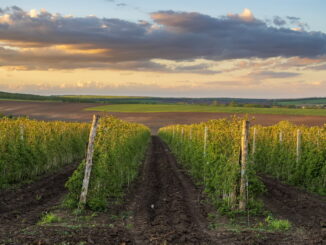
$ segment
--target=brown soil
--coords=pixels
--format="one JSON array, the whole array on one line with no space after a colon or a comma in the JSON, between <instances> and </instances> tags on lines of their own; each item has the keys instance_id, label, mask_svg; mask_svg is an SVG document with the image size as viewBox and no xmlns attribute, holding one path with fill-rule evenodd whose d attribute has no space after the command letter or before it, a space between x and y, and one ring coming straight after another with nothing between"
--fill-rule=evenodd
<instances>
[{"instance_id":1,"label":"brown soil","mask_svg":"<svg viewBox=\"0 0 326 245\"><path fill-rule=\"evenodd\" d=\"M66 192L64 185L68 178L73 172L77 165L78 164L73 164L64 167L54 174L51 174L43 177L31 184L24 185L17 189L13 189L0 192L0 224L12 223L17 224L32 224L39 220L40 214L46 211L55 205L59 204L61 198Z\"/></svg>"},{"instance_id":2,"label":"brown soil","mask_svg":"<svg viewBox=\"0 0 326 245\"><path fill-rule=\"evenodd\" d=\"M100 227L64 226L41 226L36 224L46 212L52 212L56 210L61 203L64 196L67 192L64 185L75 169L77 165L73 164L65 167L55 174L50 176L46 176L31 184L25 185L18 189L4 191L0 192L0 245L15 244L15 245L32 244L38 245L59 244L80 244L80 242L87 242L83 244L129 244L128 231L117 228Z\"/></svg>"},{"instance_id":3,"label":"brown soil","mask_svg":"<svg viewBox=\"0 0 326 245\"><path fill-rule=\"evenodd\" d=\"M85 108L97 106L103 104L79 103L42 102L1 101L0 102L0 112L6 115L16 115L14 116L25 115L33 119L50 120L83 121L91 121L92 115L95 113L102 115L112 115L127 121L141 123L149 126L154 134L161 127L173 124L186 124L197 123L208 120L228 117L232 114L226 113L216 113L194 112L173 112L151 113L119 113L115 112L109 113L85 111ZM274 115L257 114L253 115L255 118L253 124L272 125L282 120L287 120L297 124L304 124L310 126L323 125L326 121L326 117L320 116L304 116L282 115Z\"/></svg>"},{"instance_id":4,"label":"brown soil","mask_svg":"<svg viewBox=\"0 0 326 245\"><path fill-rule=\"evenodd\" d=\"M308 193L303 194L306 198L296 199L296 195L280 194L277 199L273 189L283 185L276 182L266 180L268 192L265 198L266 203L270 203L269 209L282 217L289 218L294 224L292 231L287 233L260 231L244 227L232 229L228 228L225 218L219 217L213 222L220 222L220 228L210 229L210 222L207 216L214 209L208 204L204 204L206 200L200 188L196 187L189 176L178 165L173 155L168 148L158 137L154 136L138 178L130 189L124 204L118 205L116 217L121 217L115 220L111 211L103 213L90 222L85 220L77 220L75 216L58 205L66 192L63 184L71 174L75 166L70 166L63 169L58 173L40 180L14 191L0 192L0 244L47 244L116 244L120 245L133 244L142 245L151 244L155 245L182 244L300 244L322 244L323 236L321 226L317 225L319 221L317 217L323 217L325 200L318 197L311 199ZM44 211L51 211L63 217L63 222L41 226L36 224ZM291 187L284 186L283 193L293 193ZM316 215L311 211L304 210L304 207L316 209ZM305 200L305 205L298 204L298 200ZM300 217L291 219L290 216ZM296 200L291 202L292 197ZM297 194L302 193L297 190ZM301 214L292 214L296 212ZM306 228L305 224L309 224Z\"/></svg>"},{"instance_id":5,"label":"brown soil","mask_svg":"<svg viewBox=\"0 0 326 245\"><path fill-rule=\"evenodd\" d=\"M306 238L306 243L322 244L323 240L326 244L326 197L323 197L309 193L304 190L282 183L270 177L264 176L262 179L266 187L267 191L264 197L264 201L266 208L279 216L280 218L287 219L295 225L304 229L309 233L309 237Z\"/></svg>"},{"instance_id":6,"label":"brown soil","mask_svg":"<svg viewBox=\"0 0 326 245\"><path fill-rule=\"evenodd\" d=\"M137 244L176 244L207 244L210 240L206 233L206 221L205 217L201 212L200 205L198 201L200 194L192 183L186 180L184 175L181 170L177 168L175 160L172 156L163 142L157 137L153 137L153 143L146 161L136 190L135 190L133 199L130 203L130 207L134 214L134 219L131 221L136 229L134 232Z\"/></svg>"}]
</instances>

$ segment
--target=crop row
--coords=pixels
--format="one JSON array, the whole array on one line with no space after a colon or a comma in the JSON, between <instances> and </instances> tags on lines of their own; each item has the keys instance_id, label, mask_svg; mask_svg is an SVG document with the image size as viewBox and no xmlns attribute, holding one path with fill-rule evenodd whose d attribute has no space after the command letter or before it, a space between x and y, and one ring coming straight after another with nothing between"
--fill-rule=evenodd
<instances>
[{"instance_id":1,"label":"crop row","mask_svg":"<svg viewBox=\"0 0 326 245\"><path fill-rule=\"evenodd\" d=\"M289 184L303 187L308 190L322 195L326 195L326 125L322 127L316 127L298 126L285 121L269 127L256 126L251 129L251 144L255 144L251 151L255 169L260 172L273 176Z\"/></svg>"},{"instance_id":2,"label":"crop row","mask_svg":"<svg viewBox=\"0 0 326 245\"><path fill-rule=\"evenodd\" d=\"M6 188L18 183L30 180L38 176L72 162L77 159L81 159L85 153L85 148L87 141L87 137L89 130L89 125L83 123L49 122L31 120L24 118L13 119L3 118L0 121L0 189Z\"/></svg>"},{"instance_id":3,"label":"crop row","mask_svg":"<svg viewBox=\"0 0 326 245\"><path fill-rule=\"evenodd\" d=\"M94 146L94 155L92 161L92 166L86 204L87 207L94 210L102 210L107 208L110 201L114 202L120 199L123 195L126 186L129 186L133 179L137 176L139 167L147 147L150 136L150 130L145 126L139 124L126 122L112 117L104 117L99 120L99 125L97 129ZM82 190L82 185L85 174L85 161L83 161L68 181L66 185L69 190L68 196L65 202L70 207L75 208L79 206L80 195Z\"/></svg>"},{"instance_id":4,"label":"crop row","mask_svg":"<svg viewBox=\"0 0 326 245\"><path fill-rule=\"evenodd\" d=\"M326 127L314 127L296 126L286 122L281 122L272 127L253 126L250 131L247 144L248 150L245 176L246 188L245 198L249 209L257 205L256 196L264 191L264 187L257 174L268 174L294 185L301 186L325 196L326 184ZM218 206L236 209L244 197L241 193L241 159L243 155L241 151L242 119L237 118L231 120L223 119L210 121L203 123L188 125L174 125L166 127L160 129L159 134L168 144L180 162L200 185L204 186L205 191Z\"/></svg>"}]
</instances>

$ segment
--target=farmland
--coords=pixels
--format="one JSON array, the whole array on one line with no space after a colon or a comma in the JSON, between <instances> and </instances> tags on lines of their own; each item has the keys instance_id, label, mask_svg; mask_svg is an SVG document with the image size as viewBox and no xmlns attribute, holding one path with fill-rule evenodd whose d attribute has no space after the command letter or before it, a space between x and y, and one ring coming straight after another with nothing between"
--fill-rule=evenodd
<instances>
[{"instance_id":1,"label":"farmland","mask_svg":"<svg viewBox=\"0 0 326 245\"><path fill-rule=\"evenodd\" d=\"M226 113L235 114L233 113L252 114L265 114L288 115L295 115L318 116L326 116L326 109L300 109L278 108L256 108L238 107L234 107L199 105L187 105L171 104L173 105L165 104L124 104L122 105L107 105L95 107L88 108L85 110L93 111L116 112L125 112L129 113L140 112L149 112L147 113L156 112L205 112Z\"/></svg>"},{"instance_id":2,"label":"farmland","mask_svg":"<svg viewBox=\"0 0 326 245\"><path fill-rule=\"evenodd\" d=\"M249 163L248 178L249 188L246 200L249 217L242 212L238 202L243 200L239 195L240 181L239 148L241 140L242 118L235 117L209 121L204 123L188 125L173 125L160 129L159 136L150 137L149 128L140 124L127 122L110 116L100 118L94 145L93 169L91 173L85 211L80 211L79 206L82 182L84 177L85 161L77 161L73 158L54 171L41 172L27 182L28 177L20 175L16 181L26 185L4 186L0 192L0 241L6 244L32 243L51 244L77 244L91 240L96 244L110 243L115 244L160 244L166 242L170 244L248 244L266 242L273 244L288 241L298 244L306 244L309 240L318 243L325 236L323 226L324 222L326 202L324 190L325 165L324 152L324 127L305 127L284 123L274 126L260 126L253 123L249 136ZM37 135L39 129L43 132L54 132L43 130L53 124L25 119L2 119L4 123L13 122L16 126L11 128L13 142L20 142L21 136L20 125L26 125L26 149L29 147L28 135ZM62 126L77 135L84 135L84 130L89 131L90 124L53 122L56 127ZM295 134L299 128L303 136L300 166L297 172L293 170L295 159ZM274 227L274 222L284 222L284 229L293 231L289 233ZM44 133L45 139L50 139L49 144L56 144L55 139L51 139L51 134ZM280 132L284 133L282 137L283 151L277 141ZM255 145L255 154L252 155L254 127L256 131ZM288 180L282 175L284 171L293 173ZM78 148L73 151L84 153L86 147ZM30 166L38 164L30 162ZM23 173L29 172L21 168ZM83 136L81 142L86 142ZM76 128L84 129L79 132ZM31 125L28 132L27 125ZM300 182L303 177L306 181Z\"/></svg>"},{"instance_id":3,"label":"farmland","mask_svg":"<svg viewBox=\"0 0 326 245\"><path fill-rule=\"evenodd\" d=\"M321 24L325 18L326 1L262 1L133 1L111 0L93 1L1 0L0 12L0 245L326 245L326 26Z\"/></svg>"},{"instance_id":4,"label":"farmland","mask_svg":"<svg viewBox=\"0 0 326 245\"><path fill-rule=\"evenodd\" d=\"M58 120L84 122L88 122L94 113L95 112L84 110L95 105L91 103L70 103L48 102L31 102L9 101L0 101L0 110L4 115L27 116L34 119L43 120ZM112 115L126 121L144 124L151 128L153 134L155 134L159 128L173 124L186 124L197 123L214 119L227 118L231 117L233 113L197 112L155 112L151 113L137 112L130 113L122 112L97 112L101 115ZM252 120L252 124L271 125L278 123L279 121L286 120L296 124L302 124L310 126L322 126L326 121L325 116L310 116L286 115L258 114L254 113L249 116L255 120Z\"/></svg>"},{"instance_id":5,"label":"farmland","mask_svg":"<svg viewBox=\"0 0 326 245\"><path fill-rule=\"evenodd\" d=\"M135 96L90 95L68 95L44 96L31 94L9 93L0 91L0 100L22 101L31 102L29 101L66 102L90 103L113 104L146 104L157 105L161 104L170 105L178 104L199 105L208 105L217 104L221 106L228 105L233 103L244 106L255 107L283 107L285 108L289 106L293 107L312 106L324 106L326 103L326 98L322 97L303 98L293 99L261 99L239 98L230 98L220 97L216 98L212 97L205 98L163 97Z\"/></svg>"}]
</instances>

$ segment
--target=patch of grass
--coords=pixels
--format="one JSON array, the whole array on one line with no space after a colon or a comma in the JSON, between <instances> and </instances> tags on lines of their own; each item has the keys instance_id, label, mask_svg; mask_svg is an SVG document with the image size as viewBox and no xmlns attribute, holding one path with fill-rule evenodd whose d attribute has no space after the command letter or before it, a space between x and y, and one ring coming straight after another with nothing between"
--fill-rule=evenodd
<instances>
[{"instance_id":1,"label":"patch of grass","mask_svg":"<svg viewBox=\"0 0 326 245\"><path fill-rule=\"evenodd\" d=\"M37 223L40 225L55 223L57 223L61 221L61 220L62 219L53 213L45 213L42 217L40 221Z\"/></svg>"},{"instance_id":2,"label":"patch of grass","mask_svg":"<svg viewBox=\"0 0 326 245\"><path fill-rule=\"evenodd\" d=\"M126 225L126 229L130 230L131 229L134 227L132 223L129 223Z\"/></svg>"},{"instance_id":3,"label":"patch of grass","mask_svg":"<svg viewBox=\"0 0 326 245\"><path fill-rule=\"evenodd\" d=\"M38 202L39 201L42 199L42 195L40 194L36 194L35 198Z\"/></svg>"},{"instance_id":4,"label":"patch of grass","mask_svg":"<svg viewBox=\"0 0 326 245\"><path fill-rule=\"evenodd\" d=\"M129 218L132 214L132 212L128 211L124 211L118 214L113 214L109 217L114 221L119 220L125 220Z\"/></svg>"},{"instance_id":5,"label":"patch of grass","mask_svg":"<svg viewBox=\"0 0 326 245\"><path fill-rule=\"evenodd\" d=\"M265 220L269 229L276 231L286 231L290 229L292 225L291 224L288 220L278 219L274 218L271 216L267 216L267 218Z\"/></svg>"},{"instance_id":6,"label":"patch of grass","mask_svg":"<svg viewBox=\"0 0 326 245\"><path fill-rule=\"evenodd\" d=\"M112 105L106 105L88 108L85 109L88 111L94 111L117 112L125 112L129 113L138 112L144 112L148 113L159 112L211 112L228 113L235 114L233 113L252 114L268 114L291 115L296 115L319 116L326 116L326 109L302 109L280 108L259 108L237 107L224 107L205 105L174 104L114 104Z\"/></svg>"}]
</instances>

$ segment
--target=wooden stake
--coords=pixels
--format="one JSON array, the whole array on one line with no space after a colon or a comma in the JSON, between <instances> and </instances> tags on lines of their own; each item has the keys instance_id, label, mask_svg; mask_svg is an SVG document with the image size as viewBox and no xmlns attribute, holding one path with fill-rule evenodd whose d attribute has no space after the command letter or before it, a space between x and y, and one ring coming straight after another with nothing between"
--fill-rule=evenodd
<instances>
[{"instance_id":1,"label":"wooden stake","mask_svg":"<svg viewBox=\"0 0 326 245\"><path fill-rule=\"evenodd\" d=\"M94 115L93 118L91 129L89 137L89 141L88 145L86 161L85 172L80 198L79 208L84 208L87 200L87 196L91 171L92 167L92 161L94 150L94 144L98 123L99 119L99 115Z\"/></svg>"},{"instance_id":2,"label":"wooden stake","mask_svg":"<svg viewBox=\"0 0 326 245\"><path fill-rule=\"evenodd\" d=\"M239 209L241 210L245 210L246 208L246 201L247 203L246 197L247 177L247 172L248 152L248 151L249 129L250 125L249 121L244 120L246 121L243 121L242 133L241 142L241 170L240 189L240 194Z\"/></svg>"},{"instance_id":3,"label":"wooden stake","mask_svg":"<svg viewBox=\"0 0 326 245\"><path fill-rule=\"evenodd\" d=\"M283 135L282 131L280 131L279 136L279 142L282 143L283 141Z\"/></svg>"},{"instance_id":4,"label":"wooden stake","mask_svg":"<svg viewBox=\"0 0 326 245\"><path fill-rule=\"evenodd\" d=\"M299 163L301 156L301 148L302 134L300 129L298 129L297 132L297 140L296 155L296 162Z\"/></svg>"},{"instance_id":5,"label":"wooden stake","mask_svg":"<svg viewBox=\"0 0 326 245\"><path fill-rule=\"evenodd\" d=\"M23 141L24 139L24 128L21 124L20 126L20 140Z\"/></svg>"},{"instance_id":6,"label":"wooden stake","mask_svg":"<svg viewBox=\"0 0 326 245\"><path fill-rule=\"evenodd\" d=\"M205 126L204 135L204 159L206 157L206 153L207 143L207 138L208 130L207 126Z\"/></svg>"},{"instance_id":7,"label":"wooden stake","mask_svg":"<svg viewBox=\"0 0 326 245\"><path fill-rule=\"evenodd\" d=\"M257 131L256 133L256 128L254 128L253 133L253 142L252 151L252 155L254 155L256 151L256 137Z\"/></svg>"}]
</instances>

